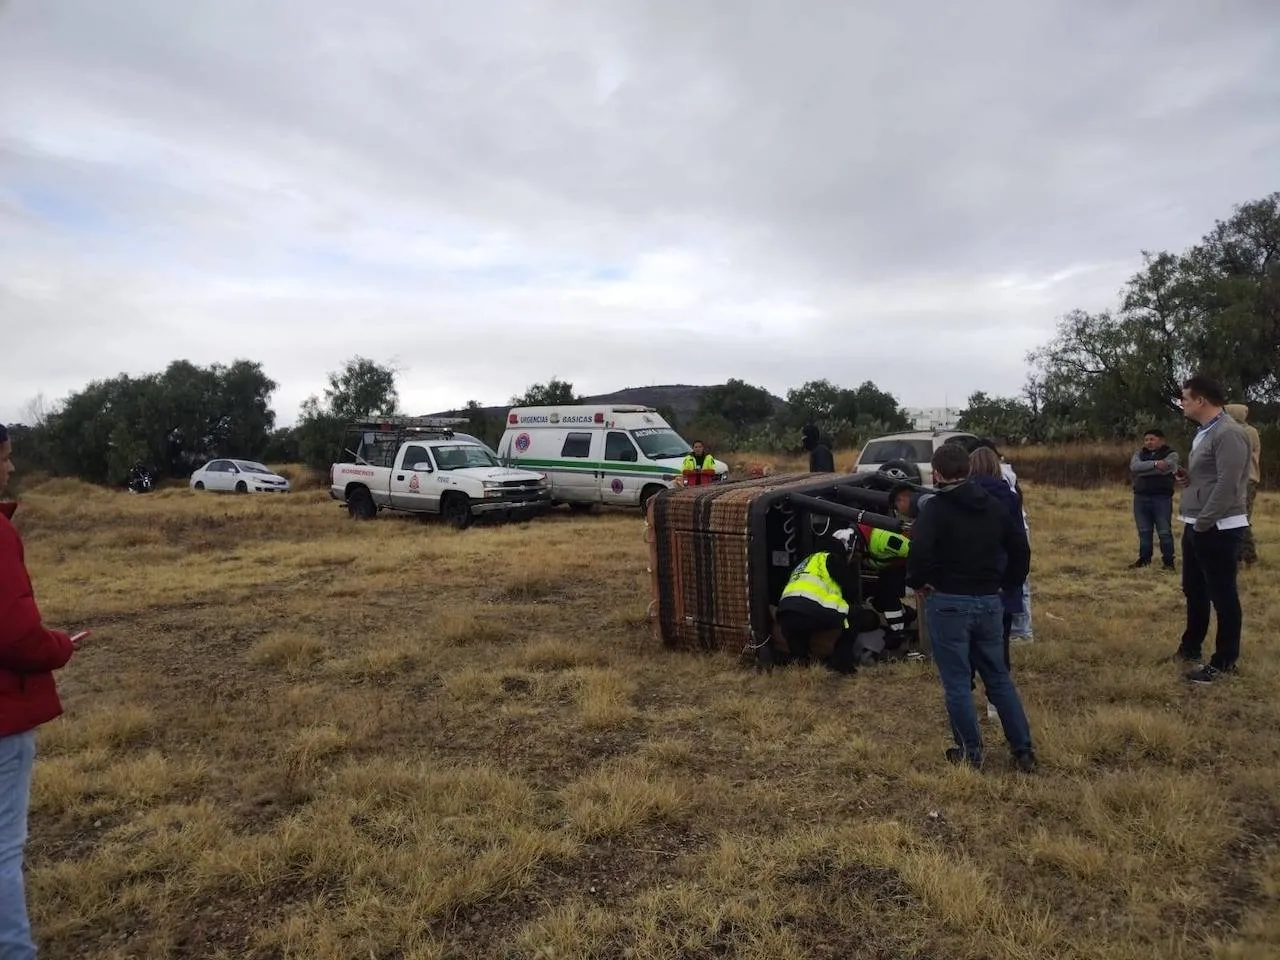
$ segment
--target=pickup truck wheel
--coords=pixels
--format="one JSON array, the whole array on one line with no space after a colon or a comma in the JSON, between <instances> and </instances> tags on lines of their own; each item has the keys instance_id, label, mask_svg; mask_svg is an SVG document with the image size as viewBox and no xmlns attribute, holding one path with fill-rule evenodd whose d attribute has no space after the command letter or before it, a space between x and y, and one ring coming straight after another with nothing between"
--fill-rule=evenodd
<instances>
[{"instance_id":1,"label":"pickup truck wheel","mask_svg":"<svg viewBox=\"0 0 1280 960\"><path fill-rule=\"evenodd\" d=\"M349 515L352 519L363 520L373 519L376 515L377 511L369 491L363 486L352 491L347 500L347 506Z\"/></svg>"},{"instance_id":2,"label":"pickup truck wheel","mask_svg":"<svg viewBox=\"0 0 1280 960\"><path fill-rule=\"evenodd\" d=\"M442 514L446 522L456 529L461 530L467 528L472 522L470 499L467 495L456 492L451 492L445 496L442 506Z\"/></svg>"}]
</instances>

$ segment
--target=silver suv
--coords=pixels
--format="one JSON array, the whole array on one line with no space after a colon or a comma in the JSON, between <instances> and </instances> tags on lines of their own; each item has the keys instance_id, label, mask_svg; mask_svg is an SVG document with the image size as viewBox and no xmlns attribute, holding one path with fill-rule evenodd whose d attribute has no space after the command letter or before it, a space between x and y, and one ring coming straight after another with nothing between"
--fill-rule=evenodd
<instances>
[{"instance_id":1,"label":"silver suv","mask_svg":"<svg viewBox=\"0 0 1280 960\"><path fill-rule=\"evenodd\" d=\"M853 469L855 475L881 473L895 480L904 480L927 487L932 487L932 473L931 460L934 452L951 438L977 439L974 435L961 431L936 431L904 432L876 438L863 445Z\"/></svg>"}]
</instances>

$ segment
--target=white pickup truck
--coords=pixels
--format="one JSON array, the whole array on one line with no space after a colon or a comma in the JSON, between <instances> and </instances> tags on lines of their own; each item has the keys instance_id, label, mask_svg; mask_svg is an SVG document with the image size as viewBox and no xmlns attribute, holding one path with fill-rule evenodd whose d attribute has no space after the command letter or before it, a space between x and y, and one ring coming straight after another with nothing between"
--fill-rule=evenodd
<instances>
[{"instance_id":1,"label":"white pickup truck","mask_svg":"<svg viewBox=\"0 0 1280 960\"><path fill-rule=\"evenodd\" d=\"M484 445L468 437L455 436L450 426L466 420L389 417L354 424L348 430L343 462L332 464L330 497L342 503L354 519L372 519L382 510L441 516L455 528L464 529L476 518L527 519L550 507L550 488L542 473L504 467Z\"/></svg>"}]
</instances>

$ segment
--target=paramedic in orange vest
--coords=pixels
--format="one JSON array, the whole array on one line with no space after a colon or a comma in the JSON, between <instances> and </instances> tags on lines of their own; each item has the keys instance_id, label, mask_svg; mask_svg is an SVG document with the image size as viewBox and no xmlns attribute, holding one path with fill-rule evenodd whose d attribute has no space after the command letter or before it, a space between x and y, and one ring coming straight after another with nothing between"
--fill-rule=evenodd
<instances>
[{"instance_id":1,"label":"paramedic in orange vest","mask_svg":"<svg viewBox=\"0 0 1280 960\"><path fill-rule=\"evenodd\" d=\"M716 461L705 449L702 440L695 440L692 445L692 451L684 460L682 466L682 474L686 485L693 486L706 485L716 482Z\"/></svg>"}]
</instances>

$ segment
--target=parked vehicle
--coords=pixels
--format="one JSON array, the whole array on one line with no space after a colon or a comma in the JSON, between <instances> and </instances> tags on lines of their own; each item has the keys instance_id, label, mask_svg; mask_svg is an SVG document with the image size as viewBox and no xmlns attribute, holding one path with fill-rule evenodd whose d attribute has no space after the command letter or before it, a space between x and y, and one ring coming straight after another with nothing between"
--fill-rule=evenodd
<instances>
[{"instance_id":1,"label":"parked vehicle","mask_svg":"<svg viewBox=\"0 0 1280 960\"><path fill-rule=\"evenodd\" d=\"M249 493L289 493L292 485L288 479L273 472L265 465L255 461L234 459L216 459L207 462L191 474L189 482L190 489L197 491L233 492L242 494Z\"/></svg>"},{"instance_id":2,"label":"parked vehicle","mask_svg":"<svg viewBox=\"0 0 1280 960\"><path fill-rule=\"evenodd\" d=\"M653 495L681 484L682 461L692 448L652 407L637 405L574 405L570 406L513 408L508 413L508 424L497 450L504 463L545 472L550 483L551 499L554 504L566 503L580 510L599 504L645 507ZM727 477L727 464L716 462L717 482Z\"/></svg>"},{"instance_id":3,"label":"parked vehicle","mask_svg":"<svg viewBox=\"0 0 1280 960\"><path fill-rule=\"evenodd\" d=\"M442 516L455 528L464 529L476 518L526 519L549 507L549 483L540 472L508 468L479 440L452 432L452 425L468 422L464 419L388 417L351 424L346 435L344 462L332 464L330 496L344 505L353 519L370 519L387 509L410 513Z\"/></svg>"},{"instance_id":4,"label":"parked vehicle","mask_svg":"<svg viewBox=\"0 0 1280 960\"><path fill-rule=\"evenodd\" d=\"M897 433L873 439L863 445L853 469L855 475L881 473L895 480L902 480L926 487L932 487L932 457L934 452L951 438L975 438L970 434L958 431L942 431L938 430Z\"/></svg>"},{"instance_id":5,"label":"parked vehicle","mask_svg":"<svg viewBox=\"0 0 1280 960\"><path fill-rule=\"evenodd\" d=\"M153 491L155 484L155 478L153 472L140 461L136 461L130 471L126 482L126 486L130 494L143 494Z\"/></svg>"}]
</instances>

